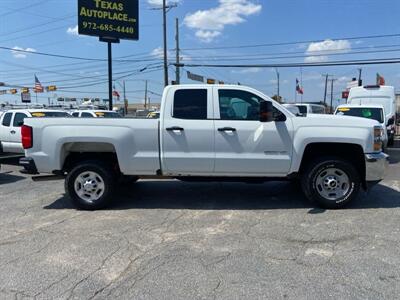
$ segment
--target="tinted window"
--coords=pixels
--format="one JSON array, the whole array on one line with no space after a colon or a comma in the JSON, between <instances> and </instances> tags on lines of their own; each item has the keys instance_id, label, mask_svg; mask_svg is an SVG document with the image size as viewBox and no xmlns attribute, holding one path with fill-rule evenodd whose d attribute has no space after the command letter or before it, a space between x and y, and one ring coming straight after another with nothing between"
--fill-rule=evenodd
<instances>
[{"instance_id":1,"label":"tinted window","mask_svg":"<svg viewBox=\"0 0 400 300\"><path fill-rule=\"evenodd\" d=\"M70 116L67 112L63 112L45 111L36 111L31 113L32 117L38 118L47 117L70 117Z\"/></svg>"},{"instance_id":2,"label":"tinted window","mask_svg":"<svg viewBox=\"0 0 400 300\"><path fill-rule=\"evenodd\" d=\"M175 92L174 100L173 113L173 118L186 119L207 119L207 89L183 89Z\"/></svg>"},{"instance_id":3,"label":"tinted window","mask_svg":"<svg viewBox=\"0 0 400 300\"><path fill-rule=\"evenodd\" d=\"M4 116L2 123L3 126L9 127L11 123L12 113L6 113Z\"/></svg>"},{"instance_id":4,"label":"tinted window","mask_svg":"<svg viewBox=\"0 0 400 300\"><path fill-rule=\"evenodd\" d=\"M312 112L315 114L325 114L325 109L323 107L315 106L311 106Z\"/></svg>"},{"instance_id":5,"label":"tinted window","mask_svg":"<svg viewBox=\"0 0 400 300\"><path fill-rule=\"evenodd\" d=\"M261 98L249 92L238 90L219 90L219 97L220 119L223 120L259 120L260 116L259 115Z\"/></svg>"},{"instance_id":6,"label":"tinted window","mask_svg":"<svg viewBox=\"0 0 400 300\"><path fill-rule=\"evenodd\" d=\"M307 114L307 106L301 105L297 105L297 107L298 107L301 114Z\"/></svg>"},{"instance_id":7,"label":"tinted window","mask_svg":"<svg viewBox=\"0 0 400 300\"><path fill-rule=\"evenodd\" d=\"M73 115L71 116L75 117L79 117L79 113L77 112L75 112L71 114Z\"/></svg>"},{"instance_id":8,"label":"tinted window","mask_svg":"<svg viewBox=\"0 0 400 300\"><path fill-rule=\"evenodd\" d=\"M357 108L350 108L342 107L341 109L340 107L336 113L338 115L345 115L350 116L361 117L375 120L379 122L379 123L383 123L383 113L382 109L378 108L361 108L363 107Z\"/></svg>"},{"instance_id":9,"label":"tinted window","mask_svg":"<svg viewBox=\"0 0 400 300\"><path fill-rule=\"evenodd\" d=\"M16 113L14 117L13 124L14 127L21 127L24 120L27 116L25 114L21 113Z\"/></svg>"},{"instance_id":10,"label":"tinted window","mask_svg":"<svg viewBox=\"0 0 400 300\"><path fill-rule=\"evenodd\" d=\"M93 115L89 113L85 112L83 112L81 116L82 117L89 118L93 118Z\"/></svg>"}]
</instances>

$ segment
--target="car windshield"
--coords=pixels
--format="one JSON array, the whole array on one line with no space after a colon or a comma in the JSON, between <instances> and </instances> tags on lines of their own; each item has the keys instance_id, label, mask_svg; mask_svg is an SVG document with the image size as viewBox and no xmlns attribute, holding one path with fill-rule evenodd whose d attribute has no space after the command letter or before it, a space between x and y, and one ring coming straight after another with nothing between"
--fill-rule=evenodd
<instances>
[{"instance_id":1,"label":"car windshield","mask_svg":"<svg viewBox=\"0 0 400 300\"><path fill-rule=\"evenodd\" d=\"M121 118L121 115L115 112L95 112L96 117L101 118Z\"/></svg>"},{"instance_id":2,"label":"car windshield","mask_svg":"<svg viewBox=\"0 0 400 300\"><path fill-rule=\"evenodd\" d=\"M342 107L338 109L336 113L338 115L342 115L360 117L371 119L378 121L379 123L383 123L384 122L383 117L383 112L381 108L356 107Z\"/></svg>"},{"instance_id":3,"label":"car windshield","mask_svg":"<svg viewBox=\"0 0 400 300\"><path fill-rule=\"evenodd\" d=\"M67 112L63 112L45 111L41 111L39 112L33 112L31 113L32 117L56 117L60 118L67 117L71 117Z\"/></svg>"}]
</instances>

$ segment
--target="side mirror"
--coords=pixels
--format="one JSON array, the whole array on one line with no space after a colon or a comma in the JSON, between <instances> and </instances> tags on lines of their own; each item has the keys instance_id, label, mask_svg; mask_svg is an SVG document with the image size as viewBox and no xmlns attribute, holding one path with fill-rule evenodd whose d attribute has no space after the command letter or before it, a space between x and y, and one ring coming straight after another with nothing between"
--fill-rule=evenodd
<instances>
[{"instance_id":1,"label":"side mirror","mask_svg":"<svg viewBox=\"0 0 400 300\"><path fill-rule=\"evenodd\" d=\"M24 121L19 121L18 123L17 121L17 126L20 127L22 127L24 125Z\"/></svg>"},{"instance_id":2,"label":"side mirror","mask_svg":"<svg viewBox=\"0 0 400 300\"><path fill-rule=\"evenodd\" d=\"M388 120L387 125L388 126L394 125L394 118L392 118Z\"/></svg>"},{"instance_id":3,"label":"side mirror","mask_svg":"<svg viewBox=\"0 0 400 300\"><path fill-rule=\"evenodd\" d=\"M260 122L270 122L274 121L273 116L273 106L272 102L268 101L263 101L261 102L260 103Z\"/></svg>"}]
</instances>

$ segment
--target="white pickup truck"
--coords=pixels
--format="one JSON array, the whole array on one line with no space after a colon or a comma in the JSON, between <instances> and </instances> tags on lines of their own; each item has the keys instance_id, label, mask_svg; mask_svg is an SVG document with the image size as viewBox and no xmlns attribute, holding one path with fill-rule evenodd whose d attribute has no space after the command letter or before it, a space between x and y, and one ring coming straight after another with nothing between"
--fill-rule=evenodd
<instances>
[{"instance_id":1,"label":"white pickup truck","mask_svg":"<svg viewBox=\"0 0 400 300\"><path fill-rule=\"evenodd\" d=\"M118 178L126 176L133 178L173 177L181 180L261 182L268 180L300 179L306 197L326 208L340 208L355 199L361 186L364 190L370 185L382 181L388 162L388 156L381 151L382 128L377 121L359 118L322 115L315 115L307 117L296 117L282 106L258 91L244 86L216 85L182 85L165 87L162 99L160 119L27 119L22 129L22 138L26 154L20 163L33 173L52 173L58 176L66 176L65 190L75 205L82 209L97 209L105 207L112 201Z\"/></svg>"}]
</instances>

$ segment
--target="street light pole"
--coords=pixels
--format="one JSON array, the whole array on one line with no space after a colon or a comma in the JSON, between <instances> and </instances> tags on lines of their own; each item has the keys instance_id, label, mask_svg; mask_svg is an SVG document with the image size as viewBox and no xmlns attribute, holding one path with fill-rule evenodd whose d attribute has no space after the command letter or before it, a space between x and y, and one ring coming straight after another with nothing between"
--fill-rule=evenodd
<instances>
[{"instance_id":1,"label":"street light pole","mask_svg":"<svg viewBox=\"0 0 400 300\"><path fill-rule=\"evenodd\" d=\"M168 75L168 67L167 40L167 25L166 12L167 14L166 0L163 0L163 36L164 42L163 40L164 48L164 85L167 86L168 86L169 82Z\"/></svg>"},{"instance_id":2,"label":"street light pole","mask_svg":"<svg viewBox=\"0 0 400 300\"><path fill-rule=\"evenodd\" d=\"M277 101L280 102L280 74L277 68L275 68L276 73L277 77Z\"/></svg>"}]
</instances>

